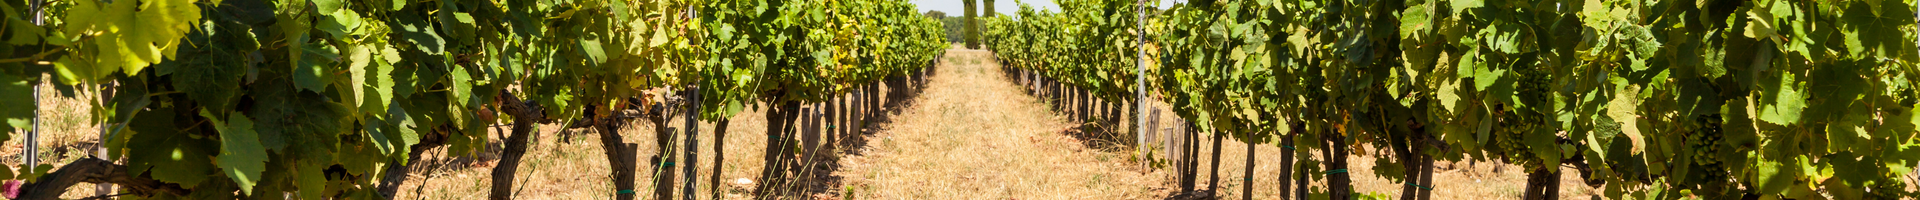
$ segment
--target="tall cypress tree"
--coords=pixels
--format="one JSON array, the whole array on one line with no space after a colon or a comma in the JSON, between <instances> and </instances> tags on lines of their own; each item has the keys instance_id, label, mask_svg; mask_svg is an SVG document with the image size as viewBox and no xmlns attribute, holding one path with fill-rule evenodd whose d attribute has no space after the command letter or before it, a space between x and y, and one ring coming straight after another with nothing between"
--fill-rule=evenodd
<instances>
[{"instance_id":1,"label":"tall cypress tree","mask_svg":"<svg viewBox=\"0 0 1920 200\"><path fill-rule=\"evenodd\" d=\"M978 40L979 36L978 23L975 19L978 15L976 9L976 0L963 0L965 7L965 18L963 19L965 23L965 34L964 38L966 48L971 49L978 49L980 48Z\"/></svg>"},{"instance_id":2,"label":"tall cypress tree","mask_svg":"<svg viewBox=\"0 0 1920 200\"><path fill-rule=\"evenodd\" d=\"M994 17L996 13L994 8L995 2L995 0L981 0L984 1L984 11L981 15L981 16L988 17Z\"/></svg>"}]
</instances>

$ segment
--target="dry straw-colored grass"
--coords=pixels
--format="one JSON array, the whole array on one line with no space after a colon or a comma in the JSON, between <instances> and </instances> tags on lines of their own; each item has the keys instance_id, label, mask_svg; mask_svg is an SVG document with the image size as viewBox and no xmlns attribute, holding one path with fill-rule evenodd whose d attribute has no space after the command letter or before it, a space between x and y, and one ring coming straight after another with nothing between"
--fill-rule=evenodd
<instances>
[{"instance_id":1,"label":"dry straw-colored grass","mask_svg":"<svg viewBox=\"0 0 1920 200\"><path fill-rule=\"evenodd\" d=\"M98 99L98 94L84 89L78 89L68 97L55 89L50 81L43 81L39 86L38 113L42 116L37 123L40 129L37 141L33 142L37 148L36 154L38 159L34 165L51 165L56 167L96 153L100 137L100 126L90 123L92 105L89 101ZM26 128L8 131L10 138L0 145L0 158L0 162L18 172L23 170L24 152L26 137L22 134ZM65 198L83 198L96 196L94 184L81 183L74 186L60 197ZM41 80L57 80L50 76L43 76Z\"/></svg>"},{"instance_id":2,"label":"dry straw-colored grass","mask_svg":"<svg viewBox=\"0 0 1920 200\"><path fill-rule=\"evenodd\" d=\"M1165 195L1154 189L1160 182L1126 161L1127 153L1094 149L1074 138L1060 133L1072 125L1065 119L1050 112L1033 98L1020 93L1017 87L1004 79L997 67L990 62L986 51L950 50L946 61L937 67L939 71L916 106L906 109L898 120L870 138L872 146L840 162L847 167L833 174L846 178L842 191L847 199L1149 199Z\"/></svg>"}]
</instances>

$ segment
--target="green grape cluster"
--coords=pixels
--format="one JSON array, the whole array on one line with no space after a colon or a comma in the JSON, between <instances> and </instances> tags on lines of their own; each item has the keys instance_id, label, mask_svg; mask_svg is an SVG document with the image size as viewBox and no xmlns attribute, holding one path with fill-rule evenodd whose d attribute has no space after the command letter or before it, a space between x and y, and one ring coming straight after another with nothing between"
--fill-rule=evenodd
<instances>
[{"instance_id":1,"label":"green grape cluster","mask_svg":"<svg viewBox=\"0 0 1920 200\"><path fill-rule=\"evenodd\" d=\"M1542 162L1533 158L1537 157L1524 142L1527 135L1548 127L1545 114L1536 111L1542 106L1551 105L1551 92L1548 88L1549 82L1545 71L1538 68L1528 67L1521 67L1514 71L1520 81L1515 84L1517 103L1501 106L1509 110L1497 113L1499 129L1494 137L1494 150L1506 156L1509 162L1531 169L1536 169L1544 167Z\"/></svg>"},{"instance_id":2,"label":"green grape cluster","mask_svg":"<svg viewBox=\"0 0 1920 200\"><path fill-rule=\"evenodd\" d=\"M1534 156L1532 152L1527 150L1529 147L1523 142L1526 135L1540 127L1539 117L1533 116L1528 112L1508 112L1498 117L1496 124L1499 127L1496 131L1494 138L1490 138L1494 141L1495 152L1500 152L1510 163L1522 166L1529 169L1533 169L1539 167L1540 163L1532 159Z\"/></svg>"},{"instance_id":3,"label":"green grape cluster","mask_svg":"<svg viewBox=\"0 0 1920 200\"><path fill-rule=\"evenodd\" d=\"M1691 148L1691 154L1694 164L1709 169L1720 169L1722 162L1718 155L1724 140L1721 127L1723 120L1720 115L1716 114L1706 115L1696 116L1693 123L1687 124L1687 130L1684 136L1685 141Z\"/></svg>"},{"instance_id":4,"label":"green grape cluster","mask_svg":"<svg viewBox=\"0 0 1920 200\"><path fill-rule=\"evenodd\" d=\"M1516 94L1520 99L1520 103L1530 107L1538 107L1551 106L1552 102L1551 91L1548 90L1550 83L1547 72L1537 67L1523 67L1514 71L1519 75L1519 82L1516 88Z\"/></svg>"}]
</instances>

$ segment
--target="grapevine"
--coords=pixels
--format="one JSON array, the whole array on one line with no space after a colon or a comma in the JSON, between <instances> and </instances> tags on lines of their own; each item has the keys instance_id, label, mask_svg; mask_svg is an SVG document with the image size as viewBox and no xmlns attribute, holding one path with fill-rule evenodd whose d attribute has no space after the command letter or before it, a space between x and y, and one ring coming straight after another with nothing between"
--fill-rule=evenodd
<instances>
[{"instance_id":1,"label":"grapevine","mask_svg":"<svg viewBox=\"0 0 1920 200\"><path fill-rule=\"evenodd\" d=\"M488 125L506 122L515 127L506 139L507 155L495 172L494 198L508 198L517 158L534 124L566 121L617 127L613 110L660 105L664 101L633 101L665 95L644 92L656 88L698 88L709 91L699 116L707 120L727 118L758 98L766 76L778 84L794 80L841 83L822 78L782 78L825 73L851 83L918 69L945 47L936 23L912 13L912 7L896 1L842 3L861 6L835 14L846 22L881 21L837 37L858 43L809 42L821 50L839 50L850 68L817 67L822 73L767 71L730 61L769 56L767 51L733 51L738 38L720 32L758 29L727 29L708 15L693 15L726 4L700 1L371 1L123 1L55 0L38 9L0 3L7 12L0 33L9 43L0 62L0 97L8 130L22 126L35 108L26 94L34 84L57 80L58 88L113 91L112 98L95 101L94 124L119 124L105 140L110 157L85 159L44 176L29 174L13 178L79 176L101 169L129 171L126 177L86 180L121 184L142 198L226 199L297 192L304 198L390 198L410 163L419 160L421 149L447 146L454 154L482 150L490 139ZM73 183L29 183L26 198L49 197ZM845 88L808 86L791 94L820 100ZM619 143L619 135L603 132L603 142ZM632 179L614 180L623 189L633 189ZM607 145L609 157L618 163L616 145ZM45 25L25 23L44 13ZM881 12L888 15L863 19L849 18ZM803 31L786 36L828 36ZM813 30L836 28L817 23ZM55 80L38 80L49 73Z\"/></svg>"},{"instance_id":2,"label":"grapevine","mask_svg":"<svg viewBox=\"0 0 1920 200\"><path fill-rule=\"evenodd\" d=\"M1418 167L1423 159L1500 160L1522 165L1530 175L1526 199L1556 199L1557 176L1568 168L1612 198L1659 199L1696 198L1910 198L1918 192L1902 190L1915 154L1902 150L1916 146L1912 119L1916 52L1913 2L1675 1L1198 1L1177 5L1148 19L1150 56L1158 64L1146 74L1150 87L1184 119L1206 130L1224 131L1240 140L1257 143L1285 131L1283 138L1320 141L1332 152L1366 145L1397 152L1377 163L1376 174L1407 182ZM1076 59L1091 55L1055 38L1100 37L1078 31L1060 16L1092 15L1123 16L1131 14L1067 9L1060 13L1022 11L1018 19L989 19L986 41L1008 65L1066 83L1068 87L1098 91L1105 86L1081 83L1081 75L1105 69L1099 59ZM1343 167L1338 155L1305 162L1328 165L1296 167L1293 175ZM1337 182L1330 195L1344 195ZM1858 169L1827 172L1823 169Z\"/></svg>"}]
</instances>

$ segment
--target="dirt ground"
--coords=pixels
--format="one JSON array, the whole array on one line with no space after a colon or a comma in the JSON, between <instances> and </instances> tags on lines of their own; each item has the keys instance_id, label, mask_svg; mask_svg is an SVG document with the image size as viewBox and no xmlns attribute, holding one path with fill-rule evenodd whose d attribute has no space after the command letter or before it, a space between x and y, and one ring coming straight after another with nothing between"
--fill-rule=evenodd
<instances>
[{"instance_id":1,"label":"dirt ground","mask_svg":"<svg viewBox=\"0 0 1920 200\"><path fill-rule=\"evenodd\" d=\"M1082 131L1122 126L1075 124L1004 77L988 51L954 49L943 58L923 89L889 100L892 107L869 130L844 138L817 161L812 185L785 199L1165 199L1178 190L1171 170L1145 167L1131 148L1107 137L1087 137ZM515 197L530 199L603 199L615 194L597 134L584 129L565 130L553 124L542 125L521 165ZM764 105L733 116L724 140L725 152L713 152L713 123L700 123L698 199L709 199L717 194L723 199L749 199L760 170L767 136ZM495 154L448 155L442 148L428 151L427 159L413 166L414 172L402 186L399 199L478 199L486 197ZM1491 163L1440 163L1435 172L1434 199L1517 199L1523 188L1524 174L1514 166ZM1219 175L1222 199L1240 199L1242 187L1254 186L1253 199L1279 199L1275 164L1282 149L1273 143L1256 146L1258 162L1250 179L1245 170L1247 144L1230 141L1224 143ZM86 108L83 98L48 98L41 111L50 113L49 133L38 146L60 150L42 150L43 163L64 163L78 157L98 139L98 126L84 125L86 113L71 113ZM1350 156L1356 192L1398 197L1402 185L1371 174L1372 156ZM635 121L621 130L627 143L638 143L641 160L655 153L651 124ZM1561 193L1562 199L1590 199L1595 190L1577 182L1577 174L1566 172ZM0 162L18 167L20 147L18 136L0 148ZM705 183L713 175L715 153L727 155L721 164L722 185ZM638 177L642 200L651 189L649 170L644 162ZM92 196L92 186L83 183L64 197L81 198ZM1202 160L1200 188L1205 188L1208 160ZM1161 123L1174 120L1171 114L1163 113ZM685 123L674 120L670 126L681 126Z\"/></svg>"}]
</instances>

